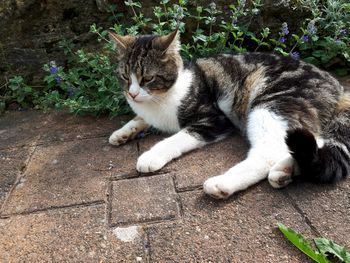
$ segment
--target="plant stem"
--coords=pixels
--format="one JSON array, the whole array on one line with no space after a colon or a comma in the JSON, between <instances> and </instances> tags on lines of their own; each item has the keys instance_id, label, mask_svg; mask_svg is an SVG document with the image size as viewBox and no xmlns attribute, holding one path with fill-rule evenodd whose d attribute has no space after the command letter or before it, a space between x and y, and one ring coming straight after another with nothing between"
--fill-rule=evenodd
<instances>
[{"instance_id":1,"label":"plant stem","mask_svg":"<svg viewBox=\"0 0 350 263\"><path fill-rule=\"evenodd\" d=\"M289 52L289 54L291 54L298 44L298 41L296 41L296 42L293 46Z\"/></svg>"},{"instance_id":2,"label":"plant stem","mask_svg":"<svg viewBox=\"0 0 350 263\"><path fill-rule=\"evenodd\" d=\"M2 87L7 87L7 86L9 82L6 80L6 81L2 86L1 84L0 89L4 88Z\"/></svg>"},{"instance_id":3,"label":"plant stem","mask_svg":"<svg viewBox=\"0 0 350 263\"><path fill-rule=\"evenodd\" d=\"M256 52L259 48L261 45L261 44L265 38L263 37L260 41L258 45L255 49L254 52Z\"/></svg>"},{"instance_id":4,"label":"plant stem","mask_svg":"<svg viewBox=\"0 0 350 263\"><path fill-rule=\"evenodd\" d=\"M166 17L167 22L168 20L168 16L169 18L167 8L165 2L163 5Z\"/></svg>"}]
</instances>

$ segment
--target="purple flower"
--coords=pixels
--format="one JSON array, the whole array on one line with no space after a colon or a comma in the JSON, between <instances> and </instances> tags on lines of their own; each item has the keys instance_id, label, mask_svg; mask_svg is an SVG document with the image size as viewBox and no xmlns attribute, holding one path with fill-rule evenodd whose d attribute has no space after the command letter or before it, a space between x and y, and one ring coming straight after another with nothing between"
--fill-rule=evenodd
<instances>
[{"instance_id":1,"label":"purple flower","mask_svg":"<svg viewBox=\"0 0 350 263\"><path fill-rule=\"evenodd\" d=\"M54 65L55 66L50 66L49 71L51 74L57 74L58 70L58 68Z\"/></svg>"},{"instance_id":2,"label":"purple flower","mask_svg":"<svg viewBox=\"0 0 350 263\"><path fill-rule=\"evenodd\" d=\"M57 84L60 84L62 80L60 76L56 76L55 79Z\"/></svg>"},{"instance_id":3,"label":"purple flower","mask_svg":"<svg viewBox=\"0 0 350 263\"><path fill-rule=\"evenodd\" d=\"M290 55L293 59L297 60L301 57L300 56L299 52L295 51L295 52L290 53Z\"/></svg>"},{"instance_id":4,"label":"purple flower","mask_svg":"<svg viewBox=\"0 0 350 263\"><path fill-rule=\"evenodd\" d=\"M312 20L308 23L307 27L307 31L311 34L316 34L317 30L316 25L315 27L315 22L316 21Z\"/></svg>"},{"instance_id":5,"label":"purple flower","mask_svg":"<svg viewBox=\"0 0 350 263\"><path fill-rule=\"evenodd\" d=\"M341 29L339 32L340 35L346 35L347 34L347 30L345 29Z\"/></svg>"},{"instance_id":6,"label":"purple flower","mask_svg":"<svg viewBox=\"0 0 350 263\"><path fill-rule=\"evenodd\" d=\"M285 36L289 34L288 24L285 22L283 23L282 24L281 31L281 35Z\"/></svg>"},{"instance_id":7,"label":"purple flower","mask_svg":"<svg viewBox=\"0 0 350 263\"><path fill-rule=\"evenodd\" d=\"M282 36L283 37L280 37L278 41L281 43L285 43L286 39L286 38Z\"/></svg>"},{"instance_id":8,"label":"purple flower","mask_svg":"<svg viewBox=\"0 0 350 263\"><path fill-rule=\"evenodd\" d=\"M305 35L303 35L302 38L301 38L304 43L309 42L309 36Z\"/></svg>"},{"instance_id":9,"label":"purple flower","mask_svg":"<svg viewBox=\"0 0 350 263\"><path fill-rule=\"evenodd\" d=\"M50 64L49 69L50 74L57 74L58 72L58 68L55 61L50 61L49 66Z\"/></svg>"}]
</instances>

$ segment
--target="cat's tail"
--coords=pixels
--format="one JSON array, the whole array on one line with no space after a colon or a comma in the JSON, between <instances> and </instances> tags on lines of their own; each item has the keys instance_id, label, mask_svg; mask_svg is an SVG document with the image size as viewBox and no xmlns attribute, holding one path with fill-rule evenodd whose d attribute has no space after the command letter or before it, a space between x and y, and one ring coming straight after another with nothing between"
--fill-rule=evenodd
<instances>
[{"instance_id":1,"label":"cat's tail","mask_svg":"<svg viewBox=\"0 0 350 263\"><path fill-rule=\"evenodd\" d=\"M350 95L345 95L339 100L336 113L333 119L329 124L323 136L324 138L322 142L318 145L315 137L312 133L305 129L298 129L287 132L286 142L293 157L296 161L301 175L299 179L310 181L325 183L329 183L337 181L350 175Z\"/></svg>"}]
</instances>

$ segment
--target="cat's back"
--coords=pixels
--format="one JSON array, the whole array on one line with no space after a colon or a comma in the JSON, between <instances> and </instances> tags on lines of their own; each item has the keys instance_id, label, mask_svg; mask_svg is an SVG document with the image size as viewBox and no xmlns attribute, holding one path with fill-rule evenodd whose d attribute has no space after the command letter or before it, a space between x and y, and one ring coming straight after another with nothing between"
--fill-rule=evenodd
<instances>
[{"instance_id":1,"label":"cat's back","mask_svg":"<svg viewBox=\"0 0 350 263\"><path fill-rule=\"evenodd\" d=\"M293 114L300 117L304 112L315 112L312 115L318 116L320 123L327 122L331 117L336 104L343 92L343 88L336 79L328 73L300 60L296 60L290 57L285 57L270 53L246 53L244 54L221 54L211 57L196 60L193 66L196 78L196 85L199 90L198 94L204 93L214 100L220 109L229 117L234 112L239 120L245 119L249 111L255 107L260 107L269 108L286 116Z\"/></svg>"}]
</instances>

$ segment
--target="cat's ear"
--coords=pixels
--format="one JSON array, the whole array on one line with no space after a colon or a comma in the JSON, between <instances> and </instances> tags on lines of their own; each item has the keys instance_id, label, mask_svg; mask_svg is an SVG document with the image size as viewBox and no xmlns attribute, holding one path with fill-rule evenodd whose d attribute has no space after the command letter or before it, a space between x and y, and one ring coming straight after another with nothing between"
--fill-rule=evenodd
<instances>
[{"instance_id":1,"label":"cat's ear","mask_svg":"<svg viewBox=\"0 0 350 263\"><path fill-rule=\"evenodd\" d=\"M180 50L181 44L180 46L179 36L179 32L178 27L176 30L167 35L163 36L161 36L155 39L155 43L154 43L156 47L164 51L164 55L166 53L176 53Z\"/></svg>"},{"instance_id":2,"label":"cat's ear","mask_svg":"<svg viewBox=\"0 0 350 263\"><path fill-rule=\"evenodd\" d=\"M122 53L127 50L128 47L132 45L132 44L135 40L135 37L130 35L122 36L112 32L109 32L109 36L112 41L116 44L118 51L118 52Z\"/></svg>"}]
</instances>

